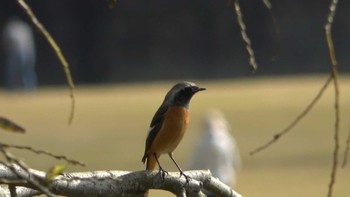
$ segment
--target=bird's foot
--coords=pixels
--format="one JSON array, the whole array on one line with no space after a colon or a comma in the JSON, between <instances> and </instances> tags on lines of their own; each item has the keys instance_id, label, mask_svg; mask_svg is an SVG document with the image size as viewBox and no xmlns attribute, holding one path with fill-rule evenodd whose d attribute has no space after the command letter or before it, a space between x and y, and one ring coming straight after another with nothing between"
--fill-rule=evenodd
<instances>
[{"instance_id":1,"label":"bird's foot","mask_svg":"<svg viewBox=\"0 0 350 197\"><path fill-rule=\"evenodd\" d=\"M159 174L160 174L162 179L164 180L166 174L167 176L169 174L168 171L164 170L163 168L159 168Z\"/></svg>"},{"instance_id":2,"label":"bird's foot","mask_svg":"<svg viewBox=\"0 0 350 197\"><path fill-rule=\"evenodd\" d=\"M187 175L182 171L180 171L180 177L183 176L184 176L186 180L186 184L188 184L191 179L191 177Z\"/></svg>"}]
</instances>

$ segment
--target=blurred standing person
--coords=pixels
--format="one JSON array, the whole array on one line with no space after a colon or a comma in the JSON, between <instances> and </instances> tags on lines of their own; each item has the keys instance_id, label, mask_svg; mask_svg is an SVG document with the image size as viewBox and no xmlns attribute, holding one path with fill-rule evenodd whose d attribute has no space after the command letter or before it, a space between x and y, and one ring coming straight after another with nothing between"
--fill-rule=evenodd
<instances>
[{"instance_id":1,"label":"blurred standing person","mask_svg":"<svg viewBox=\"0 0 350 197\"><path fill-rule=\"evenodd\" d=\"M36 53L34 40L32 28L28 24L21 20L17 17L10 17L4 27L3 38L5 57L5 87L10 90L17 89L22 87L26 90L31 90L35 89L37 85L37 81L35 69Z\"/></svg>"},{"instance_id":2,"label":"blurred standing person","mask_svg":"<svg viewBox=\"0 0 350 197\"><path fill-rule=\"evenodd\" d=\"M241 160L239 152L234 138L230 133L230 127L224 116L222 112L218 110L212 109L207 113L203 119L203 131L197 139L191 159L190 168L198 170L201 169L209 169L214 177L217 177L221 181L231 187L235 187L236 183L236 173L240 170L241 166ZM213 195L207 194L209 196Z\"/></svg>"}]
</instances>

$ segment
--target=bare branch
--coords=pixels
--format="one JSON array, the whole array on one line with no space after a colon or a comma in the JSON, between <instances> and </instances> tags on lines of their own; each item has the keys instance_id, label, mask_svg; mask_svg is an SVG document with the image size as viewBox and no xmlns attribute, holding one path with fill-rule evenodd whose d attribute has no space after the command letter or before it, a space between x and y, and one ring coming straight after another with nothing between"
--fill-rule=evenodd
<instances>
[{"instance_id":1,"label":"bare branch","mask_svg":"<svg viewBox=\"0 0 350 197\"><path fill-rule=\"evenodd\" d=\"M334 18L336 11L338 0L332 0L329 9L329 15L328 13L327 21L324 27L327 46L328 49L331 66L331 71L333 79L335 92L335 102L334 106L335 112L334 139L334 143L333 162L329 185L328 192L327 196L330 197L332 196L333 187L335 183L336 176L338 164L339 141L339 127L340 121L339 98L339 91L338 78L337 63L335 53L331 31Z\"/></svg>"},{"instance_id":2,"label":"bare branch","mask_svg":"<svg viewBox=\"0 0 350 197\"><path fill-rule=\"evenodd\" d=\"M342 168L346 168L345 167L347 164L347 160L348 154L350 147L350 129L349 132L346 142L346 148L345 148L343 161Z\"/></svg>"},{"instance_id":3,"label":"bare branch","mask_svg":"<svg viewBox=\"0 0 350 197\"><path fill-rule=\"evenodd\" d=\"M71 124L74 116L75 108L74 84L70 71L68 63L66 60L59 47L49 33L45 28L39 21L31 9L26 3L24 0L16 0L19 4L24 10L30 18L34 24L44 36L51 46L55 52L63 67L66 77L68 85L70 90L71 104L71 109L68 123Z\"/></svg>"},{"instance_id":4,"label":"bare branch","mask_svg":"<svg viewBox=\"0 0 350 197\"><path fill-rule=\"evenodd\" d=\"M252 71L254 72L256 71L258 67L256 62L254 52L251 46L251 41L246 32L246 26L243 20L243 17L238 0L233 0L233 5L235 10L237 21L239 25L242 39L244 42L246 50L249 56L249 64Z\"/></svg>"},{"instance_id":5,"label":"bare branch","mask_svg":"<svg viewBox=\"0 0 350 197\"><path fill-rule=\"evenodd\" d=\"M302 120L314 106L319 100L322 96L328 86L332 80L333 78L331 75L327 80L326 82L321 88L316 96L304 110L301 114L299 114L293 122L284 129L278 133L274 135L273 139L271 140L265 144L257 148L251 152L250 151L250 155L253 155L267 148L271 145L278 141L280 138L281 137L287 133L298 123Z\"/></svg>"},{"instance_id":6,"label":"bare branch","mask_svg":"<svg viewBox=\"0 0 350 197\"><path fill-rule=\"evenodd\" d=\"M71 196L138 196L142 196L145 191L149 189L161 189L169 191L180 196L202 196L201 190L204 189L209 191L216 195L224 197L240 197L242 196L215 178L211 177L211 173L208 171L188 171L185 173L192 178L187 184L185 178L174 172L170 172L163 180L157 171L138 171L134 172L122 171L94 171L92 172L64 173L52 179L48 186L52 192L58 195ZM16 174L7 167L3 165L0 165L0 179L4 179L12 181L18 180L19 178ZM30 173L40 180L45 179L45 172L30 169ZM29 188L28 192L32 193L31 189L37 190L32 184L27 184L22 182L14 183L17 186ZM18 169L21 173L28 174L19 168ZM20 190L24 192L25 188Z\"/></svg>"},{"instance_id":7,"label":"bare branch","mask_svg":"<svg viewBox=\"0 0 350 197\"><path fill-rule=\"evenodd\" d=\"M40 183L38 181L35 176L31 173L29 168L28 168L20 161L14 158L7 152L3 149L1 149L1 150L7 159L8 160L12 162L8 164L1 162L0 161L1 167L6 168L8 172L14 174L11 176L14 176L17 178L13 179L9 179L5 173L5 176L1 177L0 180L3 180L12 181L12 186L23 183L23 179L24 180L26 185L30 185L31 187L36 189L50 197L54 197L55 195L50 192L47 187L44 186Z\"/></svg>"},{"instance_id":8,"label":"bare branch","mask_svg":"<svg viewBox=\"0 0 350 197\"><path fill-rule=\"evenodd\" d=\"M24 197L30 197L37 196L43 193L36 190L31 189L23 187L16 187L16 192L17 196Z\"/></svg>"},{"instance_id":9,"label":"bare branch","mask_svg":"<svg viewBox=\"0 0 350 197\"><path fill-rule=\"evenodd\" d=\"M78 161L71 159L70 159L63 155L56 155L47 151L34 149L34 148L27 146L12 145L0 143L0 147L7 148L11 148L23 150L27 150L37 154L41 154L49 156L59 160L63 160L68 162L69 163L75 165L85 166L85 164L79 161Z\"/></svg>"},{"instance_id":10,"label":"bare branch","mask_svg":"<svg viewBox=\"0 0 350 197\"><path fill-rule=\"evenodd\" d=\"M269 0L262 0L265 6L270 10L272 9L272 6Z\"/></svg>"},{"instance_id":11,"label":"bare branch","mask_svg":"<svg viewBox=\"0 0 350 197\"><path fill-rule=\"evenodd\" d=\"M236 192L226 185L222 183L219 179L212 177L211 173L207 170L208 171L191 171L192 173L191 177L203 183L203 188L211 193L216 195L217 196L232 196L241 197L241 195Z\"/></svg>"}]
</instances>

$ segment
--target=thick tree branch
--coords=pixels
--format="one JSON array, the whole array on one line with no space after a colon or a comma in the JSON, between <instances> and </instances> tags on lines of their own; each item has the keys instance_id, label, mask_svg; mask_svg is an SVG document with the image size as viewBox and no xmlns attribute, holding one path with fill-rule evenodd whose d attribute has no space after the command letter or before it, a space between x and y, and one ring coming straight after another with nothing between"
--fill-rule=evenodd
<instances>
[{"instance_id":1,"label":"thick tree branch","mask_svg":"<svg viewBox=\"0 0 350 197\"><path fill-rule=\"evenodd\" d=\"M122 171L94 171L92 172L65 173L54 178L47 184L50 191L54 194L68 196L126 196L143 196L144 191L151 189L159 189L166 190L175 194L178 196L203 196L200 190L204 189L211 192L216 195L224 197L240 197L242 196L215 178L211 176L210 171L188 171L185 173L192 178L187 184L185 178L179 175L179 173L170 172L163 180L157 171L138 171L134 172ZM36 192L36 188L34 185L21 181L22 180L17 174L28 176L28 172L16 167L16 174L6 166L0 165L0 184L2 180L12 181L12 185L20 186L17 191L20 196L31 196ZM30 169L30 173L39 180L45 180L45 172Z\"/></svg>"}]
</instances>

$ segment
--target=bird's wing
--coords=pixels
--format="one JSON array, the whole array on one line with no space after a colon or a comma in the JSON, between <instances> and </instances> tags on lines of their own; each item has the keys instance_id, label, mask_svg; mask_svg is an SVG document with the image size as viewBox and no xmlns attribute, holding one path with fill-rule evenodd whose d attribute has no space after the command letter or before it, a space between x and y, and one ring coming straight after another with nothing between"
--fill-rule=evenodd
<instances>
[{"instance_id":1,"label":"bird's wing","mask_svg":"<svg viewBox=\"0 0 350 197\"><path fill-rule=\"evenodd\" d=\"M166 105L162 104L157 111L153 117L152 121L151 122L146 141L145 151L144 155L142 159L142 162L146 162L145 161L148 155L148 151L160 129L162 125L164 119L164 115L166 112L168 108L168 105Z\"/></svg>"}]
</instances>

